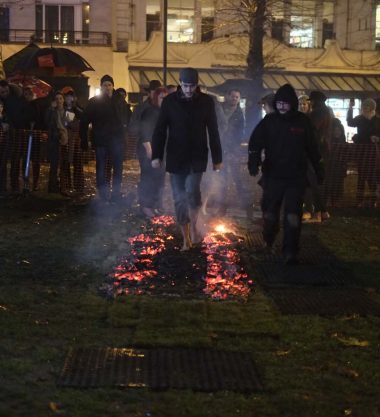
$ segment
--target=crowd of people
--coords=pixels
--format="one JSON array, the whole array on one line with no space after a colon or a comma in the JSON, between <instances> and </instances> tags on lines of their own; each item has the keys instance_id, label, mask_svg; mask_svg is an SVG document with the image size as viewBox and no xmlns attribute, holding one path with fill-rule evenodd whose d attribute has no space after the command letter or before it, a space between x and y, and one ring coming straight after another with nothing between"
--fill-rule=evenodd
<instances>
[{"instance_id":1,"label":"crowd of people","mask_svg":"<svg viewBox=\"0 0 380 417\"><path fill-rule=\"evenodd\" d=\"M84 187L83 155L89 148L89 139L95 152L96 164L96 183L99 200L118 202L122 197L124 145L130 136L136 138L140 173L138 196L141 213L149 219L163 211L163 193L166 171L170 174L176 216L183 235L183 250L187 250L201 239L196 225L200 207L207 213L207 204L212 195L215 215L224 217L230 205L227 190L233 186L242 208L248 209L253 202L246 200L249 176L241 162L248 157L245 145L249 139L248 168L251 175L255 176L261 171L260 184L263 190L262 204L265 242L271 246L279 228L280 207L284 205L284 250L290 260L295 257L301 221L322 222L330 217L327 207L337 206L342 199L348 163L354 161L357 168L357 206L363 206L366 185L368 187L369 205L374 208L377 203L377 190L380 180L379 148L380 136L380 119L376 113L376 102L370 98L363 101L360 115L353 117L354 101L351 101L347 114L347 124L358 129L353 139L354 145L353 157L342 149L348 145L343 125L326 104L327 97L319 91L297 97L292 85L284 85L277 92L266 95L259 102L265 115L252 132L247 131L245 116L240 104L241 92L237 89L230 89L221 102L200 88L197 69L185 68L180 71L179 84L165 87L157 80L151 80L147 89L148 98L132 111L124 88L115 89L113 77L105 74L100 81L101 94L90 99L83 110L78 104L74 89L69 86L44 99L35 99L31 88L26 87L22 91L4 80L0 80L0 196L19 192L22 178L30 180L27 171L31 165L32 190L38 190L40 183L41 140L47 140L47 158L49 162L48 192L66 194L72 190L82 194ZM201 181L208 163L210 149L214 174L206 176L202 186ZM31 136L32 147L28 150L28 140Z\"/></svg>"}]
</instances>

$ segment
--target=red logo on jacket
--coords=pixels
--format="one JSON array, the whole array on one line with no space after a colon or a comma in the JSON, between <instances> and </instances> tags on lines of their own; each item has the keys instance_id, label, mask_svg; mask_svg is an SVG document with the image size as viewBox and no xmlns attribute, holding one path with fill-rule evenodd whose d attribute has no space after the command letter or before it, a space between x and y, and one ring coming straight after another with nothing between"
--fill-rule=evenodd
<instances>
[{"instance_id":1,"label":"red logo on jacket","mask_svg":"<svg viewBox=\"0 0 380 417\"><path fill-rule=\"evenodd\" d=\"M302 127L290 127L290 132L295 135L301 135L305 133L305 129Z\"/></svg>"}]
</instances>

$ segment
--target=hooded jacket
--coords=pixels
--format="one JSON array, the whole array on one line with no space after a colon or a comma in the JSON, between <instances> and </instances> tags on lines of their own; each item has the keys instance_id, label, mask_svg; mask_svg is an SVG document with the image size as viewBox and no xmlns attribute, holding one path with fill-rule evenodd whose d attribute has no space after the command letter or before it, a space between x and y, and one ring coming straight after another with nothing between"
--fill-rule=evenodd
<instances>
[{"instance_id":1,"label":"hooded jacket","mask_svg":"<svg viewBox=\"0 0 380 417\"><path fill-rule=\"evenodd\" d=\"M286 84L279 89L275 95L275 103L279 101L290 103L291 110L282 115L276 108L274 113L266 115L254 130L250 138L249 145L249 158L248 167L251 175L257 175L259 166L262 165L262 172L264 177L277 180L285 180L298 183L306 183L306 176L308 160L311 162L316 172L319 181L323 181L323 171L321 163L321 157L318 149L318 145L313 128L309 118L298 110L298 101L297 96L292 86ZM262 151L265 151L265 157L262 162Z\"/></svg>"}]
</instances>

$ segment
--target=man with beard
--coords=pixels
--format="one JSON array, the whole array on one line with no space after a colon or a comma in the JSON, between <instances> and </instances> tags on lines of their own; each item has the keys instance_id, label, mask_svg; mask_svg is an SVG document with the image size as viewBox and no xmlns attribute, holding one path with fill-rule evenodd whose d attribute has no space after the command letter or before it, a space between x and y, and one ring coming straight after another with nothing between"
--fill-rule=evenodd
<instances>
[{"instance_id":1,"label":"man with beard","mask_svg":"<svg viewBox=\"0 0 380 417\"><path fill-rule=\"evenodd\" d=\"M197 229L197 221L199 210L202 204L200 186L203 173L207 169L208 151L208 144L210 148L214 170L220 170L222 159L222 152L214 103L213 99L208 95L201 92L198 86L198 72L193 68L185 68L180 71L180 85L175 93L170 94L163 100L158 119L152 138L152 165L155 169L161 166L166 149L166 171L170 173L176 216L181 229L183 240L182 250L187 250L202 240Z\"/></svg>"},{"instance_id":2,"label":"man with beard","mask_svg":"<svg viewBox=\"0 0 380 417\"><path fill-rule=\"evenodd\" d=\"M272 246L279 230L280 211L283 204L283 225L284 231L283 248L283 255L286 264L290 265L298 262L297 258L301 226L303 197L307 181L307 167L309 158L316 172L319 182L323 182L323 174L318 146L309 117L298 111L298 101L296 93L291 85L285 84L276 92L274 102L276 112L266 115L254 130L249 141L249 157L248 168L251 175L256 177L262 165L262 177L259 182L263 189L262 208L264 224L263 229L263 238L269 250ZM265 150L265 158L262 162L262 150Z\"/></svg>"}]
</instances>

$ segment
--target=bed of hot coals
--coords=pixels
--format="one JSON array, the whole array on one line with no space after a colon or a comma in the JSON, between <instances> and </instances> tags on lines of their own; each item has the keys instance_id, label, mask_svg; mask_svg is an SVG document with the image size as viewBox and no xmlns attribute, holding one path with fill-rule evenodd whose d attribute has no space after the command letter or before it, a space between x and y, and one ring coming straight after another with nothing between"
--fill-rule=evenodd
<instances>
[{"instance_id":1,"label":"bed of hot coals","mask_svg":"<svg viewBox=\"0 0 380 417\"><path fill-rule=\"evenodd\" d=\"M188 251L180 252L181 240L173 216L159 216L154 218L145 226L141 233L128 239L130 246L130 251L119 263L108 276L105 285L100 289L107 297L114 297L131 294L136 295L142 294L167 296L184 298L205 297L222 300L231 298L246 299L250 293L252 282L244 271L240 263L239 247L244 239L235 234L231 225L216 223L208 226L202 243Z\"/></svg>"}]
</instances>

